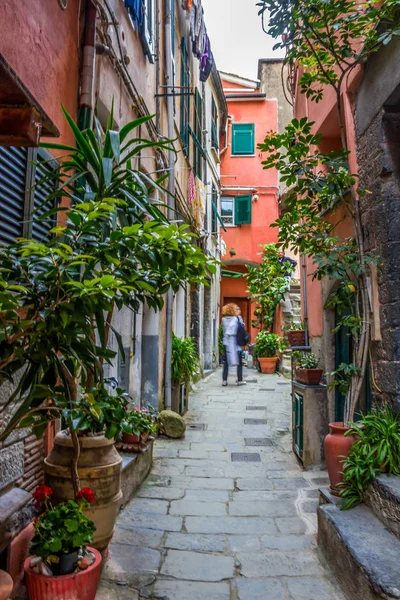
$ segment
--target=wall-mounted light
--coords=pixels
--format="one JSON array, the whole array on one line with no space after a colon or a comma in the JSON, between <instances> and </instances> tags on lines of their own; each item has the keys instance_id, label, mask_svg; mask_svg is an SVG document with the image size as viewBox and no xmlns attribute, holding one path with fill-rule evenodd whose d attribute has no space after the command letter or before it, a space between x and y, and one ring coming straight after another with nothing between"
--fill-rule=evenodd
<instances>
[{"instance_id":1,"label":"wall-mounted light","mask_svg":"<svg viewBox=\"0 0 400 600\"><path fill-rule=\"evenodd\" d=\"M259 197L256 193L254 196L253 194L252 200L253 202L257 202L259 198Z\"/></svg>"}]
</instances>

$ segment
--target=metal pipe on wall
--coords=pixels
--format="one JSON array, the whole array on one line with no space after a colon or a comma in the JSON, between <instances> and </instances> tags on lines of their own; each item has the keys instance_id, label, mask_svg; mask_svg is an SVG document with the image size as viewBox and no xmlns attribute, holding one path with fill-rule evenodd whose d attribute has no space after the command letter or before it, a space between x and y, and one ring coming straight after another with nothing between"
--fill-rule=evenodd
<instances>
[{"instance_id":1,"label":"metal pipe on wall","mask_svg":"<svg viewBox=\"0 0 400 600\"><path fill-rule=\"evenodd\" d=\"M307 277L306 260L304 255L302 255L302 280L303 286L302 284L303 290L303 318L306 325L306 346L310 345L309 344L308 321L308 316L307 293Z\"/></svg>"},{"instance_id":2,"label":"metal pipe on wall","mask_svg":"<svg viewBox=\"0 0 400 600\"><path fill-rule=\"evenodd\" d=\"M167 85L166 90L168 94L167 101L168 137L171 141L175 137L174 132L174 98L171 92L173 92L173 83L172 28L172 3L176 0L165 0L165 25L164 29L165 41L165 56ZM165 409L171 409L172 398L171 391L171 371L172 349L173 302L173 290L170 288L167 293L166 306L166 337L165 360L165 378L164 382L165 404ZM168 220L174 219L175 176L175 152L171 148L168 153L169 172L168 189Z\"/></svg>"},{"instance_id":3,"label":"metal pipe on wall","mask_svg":"<svg viewBox=\"0 0 400 600\"><path fill-rule=\"evenodd\" d=\"M80 99L79 120L79 128L83 130L91 127L94 107L94 93L95 71L96 47L96 7L92 0L88 0L86 7L85 22L85 39L83 51L83 61L81 79Z\"/></svg>"}]
</instances>

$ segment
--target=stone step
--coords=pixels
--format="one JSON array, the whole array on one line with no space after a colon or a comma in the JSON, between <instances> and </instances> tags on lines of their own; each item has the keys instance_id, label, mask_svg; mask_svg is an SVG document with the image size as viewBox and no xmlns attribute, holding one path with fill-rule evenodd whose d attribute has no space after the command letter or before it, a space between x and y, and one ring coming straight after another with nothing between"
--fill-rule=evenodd
<instances>
[{"instance_id":1,"label":"stone step","mask_svg":"<svg viewBox=\"0 0 400 600\"><path fill-rule=\"evenodd\" d=\"M337 575L347 597L352 600L374 600L383 599L388 600L400 598L400 542L373 513L371 509L365 505L359 506L348 511L341 511L337 504L334 502L321 505L318 509L318 543L331 568ZM325 493L324 500L329 502L329 493Z\"/></svg>"},{"instance_id":2,"label":"stone step","mask_svg":"<svg viewBox=\"0 0 400 600\"><path fill-rule=\"evenodd\" d=\"M290 295L290 297L293 303L294 302L301 302L301 294L295 293L294 294L291 290Z\"/></svg>"},{"instance_id":3,"label":"stone step","mask_svg":"<svg viewBox=\"0 0 400 600\"><path fill-rule=\"evenodd\" d=\"M383 524L400 539L400 477L398 476L381 474L374 482L368 491L367 500L367 504Z\"/></svg>"}]
</instances>

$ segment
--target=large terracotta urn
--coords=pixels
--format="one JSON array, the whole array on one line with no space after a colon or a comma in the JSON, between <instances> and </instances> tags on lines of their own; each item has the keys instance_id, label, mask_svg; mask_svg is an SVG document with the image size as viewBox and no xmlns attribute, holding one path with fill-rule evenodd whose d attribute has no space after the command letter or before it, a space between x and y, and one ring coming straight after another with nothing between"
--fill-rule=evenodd
<instances>
[{"instance_id":1,"label":"large terracotta urn","mask_svg":"<svg viewBox=\"0 0 400 600\"><path fill-rule=\"evenodd\" d=\"M90 487L95 493L95 502L85 511L85 515L95 523L96 527L92 546L101 551L106 548L113 535L114 527L122 495L121 486L122 459L115 447L115 440L109 440L103 435L83 436L79 438L81 448L78 467L81 488ZM56 435L53 449L45 460L45 482L55 490L52 499L56 502L61 502L74 497L70 468L73 451L71 436L63 431Z\"/></svg>"},{"instance_id":2,"label":"large terracotta urn","mask_svg":"<svg viewBox=\"0 0 400 600\"><path fill-rule=\"evenodd\" d=\"M337 486L343 481L343 463L348 456L351 448L358 436L354 435L344 436L349 429L349 427L344 426L343 422L333 422L329 424L329 433L325 439L325 456L330 482L330 490L333 495L338 496L341 488Z\"/></svg>"},{"instance_id":3,"label":"large terracotta urn","mask_svg":"<svg viewBox=\"0 0 400 600\"><path fill-rule=\"evenodd\" d=\"M278 359L277 355L276 357L258 357L259 365L260 363L261 372L265 374L271 374L275 373L276 369L276 366Z\"/></svg>"}]
</instances>

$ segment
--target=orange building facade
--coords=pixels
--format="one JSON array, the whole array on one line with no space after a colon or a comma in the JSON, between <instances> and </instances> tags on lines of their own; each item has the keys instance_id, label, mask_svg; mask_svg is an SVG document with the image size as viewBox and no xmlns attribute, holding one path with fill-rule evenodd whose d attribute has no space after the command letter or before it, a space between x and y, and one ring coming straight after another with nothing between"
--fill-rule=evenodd
<instances>
[{"instance_id":1,"label":"orange building facade","mask_svg":"<svg viewBox=\"0 0 400 600\"><path fill-rule=\"evenodd\" d=\"M222 258L223 264L221 288L221 306L232 301L241 307L243 318L253 341L257 333L251 324L254 314L254 306L250 302L246 278L238 274L247 274L247 265L256 266L261 262L260 245L277 242L277 229L270 226L279 216L278 204L279 186L278 173L273 170L265 171L262 166L263 155L256 146L263 141L267 132L278 128L278 100L269 93L261 90L260 82L224 73L220 73L228 108L228 123L221 155L221 215L225 228L221 233L223 243Z\"/></svg>"}]
</instances>

